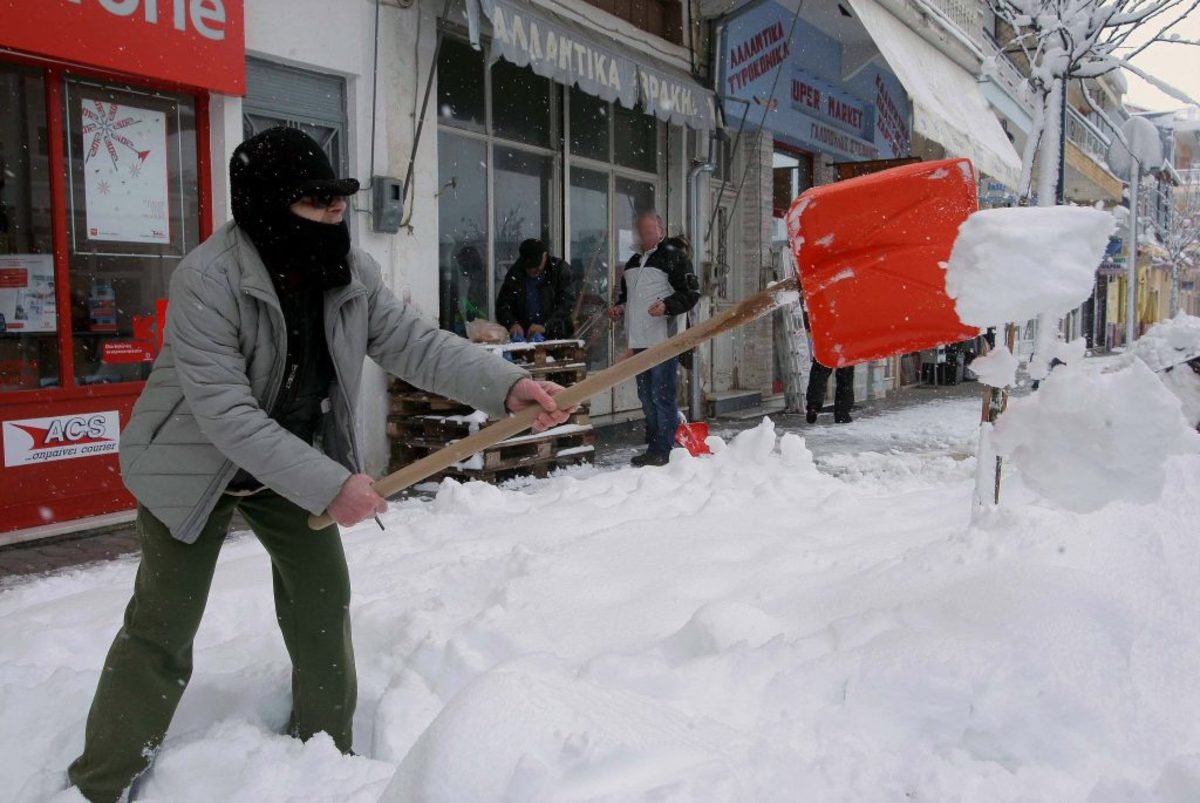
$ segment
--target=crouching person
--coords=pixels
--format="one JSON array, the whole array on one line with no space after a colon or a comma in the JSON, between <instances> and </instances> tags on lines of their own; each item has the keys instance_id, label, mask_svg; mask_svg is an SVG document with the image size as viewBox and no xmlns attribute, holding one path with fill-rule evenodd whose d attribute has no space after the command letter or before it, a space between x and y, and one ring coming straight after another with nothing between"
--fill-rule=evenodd
<instances>
[{"instance_id":1,"label":"crouching person","mask_svg":"<svg viewBox=\"0 0 1200 803\"><path fill-rule=\"evenodd\" d=\"M69 780L92 802L121 800L160 746L192 672L192 649L221 546L235 510L242 515L270 556L277 619L292 663L292 711L287 731L303 740L323 730L343 752L350 752L357 691L349 612L350 583L337 525L311 532L307 517L326 510L339 525L350 526L387 509L359 462L354 420L364 356L417 386L464 401L494 416L540 404L539 430L566 420L551 398L558 386L535 382L515 366L431 325L389 292L373 259L351 246L344 199L359 190L354 179L337 179L319 144L298 130L274 127L239 145L230 164L234 219L187 256L173 274L164 346L121 438L121 471L136 500L141 560L123 625L109 650L86 725L84 751L68 770Z\"/></svg>"}]
</instances>

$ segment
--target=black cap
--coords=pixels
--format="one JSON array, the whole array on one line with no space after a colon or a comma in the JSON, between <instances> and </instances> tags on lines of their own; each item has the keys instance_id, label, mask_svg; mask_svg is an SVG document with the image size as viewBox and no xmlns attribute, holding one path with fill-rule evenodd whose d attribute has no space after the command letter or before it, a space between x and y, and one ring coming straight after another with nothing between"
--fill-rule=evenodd
<instances>
[{"instance_id":1,"label":"black cap","mask_svg":"<svg viewBox=\"0 0 1200 803\"><path fill-rule=\"evenodd\" d=\"M284 208L307 195L322 194L349 196L359 191L359 182L353 178L338 179L323 149L313 138L299 129L280 126L265 130L241 143L235 150L230 162L230 178L235 220L240 209L271 207Z\"/></svg>"},{"instance_id":2,"label":"black cap","mask_svg":"<svg viewBox=\"0 0 1200 803\"><path fill-rule=\"evenodd\" d=\"M544 242L540 240L531 238L521 242L519 248L519 257L515 266L525 270L540 265L542 259L548 250Z\"/></svg>"}]
</instances>

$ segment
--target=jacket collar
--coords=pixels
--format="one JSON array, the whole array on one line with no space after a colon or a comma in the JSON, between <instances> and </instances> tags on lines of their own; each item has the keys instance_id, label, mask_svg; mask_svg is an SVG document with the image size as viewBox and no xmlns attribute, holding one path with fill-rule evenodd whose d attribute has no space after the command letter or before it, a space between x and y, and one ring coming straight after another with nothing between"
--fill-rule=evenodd
<instances>
[{"instance_id":1,"label":"jacket collar","mask_svg":"<svg viewBox=\"0 0 1200 803\"><path fill-rule=\"evenodd\" d=\"M663 241L660 241L652 247L646 250L638 252L634 255L639 258L639 261L644 261L650 258L662 245Z\"/></svg>"}]
</instances>

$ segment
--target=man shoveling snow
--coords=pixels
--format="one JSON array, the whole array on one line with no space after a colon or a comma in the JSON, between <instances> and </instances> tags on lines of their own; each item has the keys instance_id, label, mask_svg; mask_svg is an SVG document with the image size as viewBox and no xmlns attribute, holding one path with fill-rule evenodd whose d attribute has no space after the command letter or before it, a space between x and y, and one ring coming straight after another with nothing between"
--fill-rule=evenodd
<instances>
[{"instance_id":1,"label":"man shoveling snow","mask_svg":"<svg viewBox=\"0 0 1200 803\"><path fill-rule=\"evenodd\" d=\"M550 395L562 388L530 380L523 370L427 323L383 286L378 265L350 244L345 198L359 189L354 179L337 179L321 147L301 131L281 127L268 130L239 145L229 166L235 222L221 228L182 262L170 282L171 310L163 348L121 439L122 478L139 502L137 528L143 555L124 623L108 654L88 719L84 752L68 769L69 780L92 802L121 800L161 743L192 672L192 644L204 610L221 546L235 511L240 512L270 554L277 616L293 666L291 734L305 739L323 730L343 752L350 752L357 683L350 632L348 571L337 525L310 532L307 516L327 510L338 524L353 525L388 508L358 463L353 420L365 356L407 381L473 405L496 417L539 404L544 410L534 428L565 421Z\"/></svg>"}]
</instances>

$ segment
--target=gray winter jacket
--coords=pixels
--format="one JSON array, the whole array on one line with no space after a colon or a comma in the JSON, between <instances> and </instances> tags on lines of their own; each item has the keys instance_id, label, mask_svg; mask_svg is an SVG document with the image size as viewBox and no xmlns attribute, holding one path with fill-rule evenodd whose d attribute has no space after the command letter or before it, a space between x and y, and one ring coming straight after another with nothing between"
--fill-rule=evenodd
<instances>
[{"instance_id":1,"label":"gray winter jacket","mask_svg":"<svg viewBox=\"0 0 1200 803\"><path fill-rule=\"evenodd\" d=\"M355 439L355 420L364 357L369 356L389 372L417 386L468 403L496 418L506 415L504 404L509 388L527 373L425 320L383 286L379 267L366 253L351 249L351 283L324 293L326 338L337 378L330 393L331 413L324 416L314 447L286 431L267 415L281 387L286 352L283 314L267 270L249 238L230 222L188 255L176 269L170 282L168 319L163 346L127 426L121 434L120 461L123 480L133 495L182 542L194 543L223 490L240 466L274 491L315 514L325 510L351 472L361 471Z\"/></svg>"}]
</instances>

